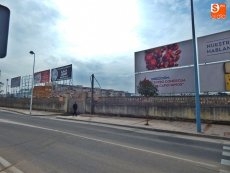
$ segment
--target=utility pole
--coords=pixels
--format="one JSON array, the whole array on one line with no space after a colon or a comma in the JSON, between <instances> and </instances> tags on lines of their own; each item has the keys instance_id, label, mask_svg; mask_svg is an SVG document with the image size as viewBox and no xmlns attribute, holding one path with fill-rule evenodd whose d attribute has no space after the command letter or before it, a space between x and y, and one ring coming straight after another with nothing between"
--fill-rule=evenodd
<instances>
[{"instance_id":1,"label":"utility pole","mask_svg":"<svg viewBox=\"0 0 230 173\"><path fill-rule=\"evenodd\" d=\"M94 74L92 74L91 77L91 114L94 114Z\"/></svg>"}]
</instances>

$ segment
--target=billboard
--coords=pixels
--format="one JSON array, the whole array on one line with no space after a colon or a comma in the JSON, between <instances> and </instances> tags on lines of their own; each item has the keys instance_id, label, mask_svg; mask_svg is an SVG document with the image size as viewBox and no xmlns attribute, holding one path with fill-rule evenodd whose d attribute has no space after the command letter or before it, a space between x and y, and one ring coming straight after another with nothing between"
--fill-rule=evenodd
<instances>
[{"instance_id":1,"label":"billboard","mask_svg":"<svg viewBox=\"0 0 230 173\"><path fill-rule=\"evenodd\" d=\"M162 70L140 73L135 75L136 92L137 94L137 85L138 87L140 81L147 79L151 81L154 85L158 87L159 92L160 96L162 94L171 94L190 93L194 93L195 91L194 76L194 69L192 65L191 67L187 67L176 69ZM221 92L230 91L230 75L229 73L225 73L225 63L221 62L217 63L209 64L204 65L204 64L199 66L200 82L200 90L202 93L207 92Z\"/></svg>"},{"instance_id":2,"label":"billboard","mask_svg":"<svg viewBox=\"0 0 230 173\"><path fill-rule=\"evenodd\" d=\"M11 88L18 87L20 87L21 80L21 76L18 77L12 78L11 79Z\"/></svg>"},{"instance_id":3,"label":"billboard","mask_svg":"<svg viewBox=\"0 0 230 173\"><path fill-rule=\"evenodd\" d=\"M42 83L46 83L50 81L50 70L44 70L46 71L36 72L34 75L34 82L35 84Z\"/></svg>"},{"instance_id":4,"label":"billboard","mask_svg":"<svg viewBox=\"0 0 230 173\"><path fill-rule=\"evenodd\" d=\"M9 27L10 11L7 7L0 5L0 19L1 23L0 28L0 58L4 58L6 56L7 52L7 47L8 37Z\"/></svg>"},{"instance_id":5,"label":"billboard","mask_svg":"<svg viewBox=\"0 0 230 173\"><path fill-rule=\"evenodd\" d=\"M214 63L216 64L212 64L200 65L199 71L200 75L200 86L201 92L222 92L227 91L227 88L225 86L225 78L224 67L224 63Z\"/></svg>"},{"instance_id":6,"label":"billboard","mask_svg":"<svg viewBox=\"0 0 230 173\"><path fill-rule=\"evenodd\" d=\"M136 92L137 94L137 87L139 84L139 82L145 79L149 80L158 88L158 92L160 95L163 94L174 94L183 93L194 92L194 86L195 88L194 79L194 68L192 67L184 67L186 68L170 69L162 70L147 72L143 73L135 74L135 78Z\"/></svg>"},{"instance_id":7,"label":"billboard","mask_svg":"<svg viewBox=\"0 0 230 173\"><path fill-rule=\"evenodd\" d=\"M198 51L199 63L206 63L220 61L229 60L230 58L230 31L224 31L226 32L216 33L211 35L200 37L197 39L198 45Z\"/></svg>"},{"instance_id":8,"label":"billboard","mask_svg":"<svg viewBox=\"0 0 230 173\"><path fill-rule=\"evenodd\" d=\"M193 59L192 40L186 40L188 41L184 41L177 43L175 43L158 47L138 52L135 52L135 73L140 72L152 70L156 70L175 67L182 66L190 65L193 64Z\"/></svg>"},{"instance_id":9,"label":"billboard","mask_svg":"<svg viewBox=\"0 0 230 173\"><path fill-rule=\"evenodd\" d=\"M181 42L167 45L142 51L138 52L135 52L135 80L136 87L141 80L147 79L157 86L160 94L173 94L195 92L194 87L194 80L193 57L193 51L192 40L189 40ZM198 49L200 88L200 92L221 92L230 91L230 61L229 63L230 55L230 30L227 31L206 36L200 37L197 39L198 45Z\"/></svg>"},{"instance_id":10,"label":"billboard","mask_svg":"<svg viewBox=\"0 0 230 173\"><path fill-rule=\"evenodd\" d=\"M51 70L51 79L52 83L54 81L58 81L72 79L72 65L73 64L61 67L55 68Z\"/></svg>"}]
</instances>

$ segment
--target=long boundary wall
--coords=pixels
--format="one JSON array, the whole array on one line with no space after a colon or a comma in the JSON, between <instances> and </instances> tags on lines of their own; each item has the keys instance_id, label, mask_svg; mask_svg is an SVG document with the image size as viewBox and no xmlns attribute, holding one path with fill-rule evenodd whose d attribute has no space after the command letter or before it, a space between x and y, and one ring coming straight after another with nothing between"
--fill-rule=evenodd
<instances>
[{"instance_id":1,"label":"long boundary wall","mask_svg":"<svg viewBox=\"0 0 230 173\"><path fill-rule=\"evenodd\" d=\"M139 97L103 97L95 99L94 114L101 114L109 116L115 115L118 116L146 117L164 119L178 119L195 120L195 98L192 96L171 96L169 97L153 97L149 98ZM61 112L69 114L73 112L72 106L75 101L78 103L78 113L91 113L91 98L87 97L87 95L83 94L80 96L75 98L67 96L59 98L33 99L33 109L38 110ZM230 123L230 96L201 96L201 119L204 120L211 121L226 122ZM29 109L30 99L26 98L6 98L0 97L0 107L9 107L16 108Z\"/></svg>"},{"instance_id":2,"label":"long boundary wall","mask_svg":"<svg viewBox=\"0 0 230 173\"><path fill-rule=\"evenodd\" d=\"M68 111L67 105L68 101L67 102L66 98L53 98L35 99L34 97L33 102L33 109L38 110L48 111L57 112L63 112L63 113ZM30 107L30 99L28 98L1 98L0 96L0 106L2 107L6 107L24 109L29 109Z\"/></svg>"},{"instance_id":3,"label":"long boundary wall","mask_svg":"<svg viewBox=\"0 0 230 173\"><path fill-rule=\"evenodd\" d=\"M100 98L95 101L95 114L117 115L122 116L126 116L143 117L148 116L153 118L168 119L180 119L195 120L195 98L192 96L177 96L171 97L154 97L150 98L138 97L134 97ZM201 120L220 121L226 121L230 122L230 96L201 96ZM88 98L86 102L86 109L85 107L86 112L90 113L90 99Z\"/></svg>"}]
</instances>

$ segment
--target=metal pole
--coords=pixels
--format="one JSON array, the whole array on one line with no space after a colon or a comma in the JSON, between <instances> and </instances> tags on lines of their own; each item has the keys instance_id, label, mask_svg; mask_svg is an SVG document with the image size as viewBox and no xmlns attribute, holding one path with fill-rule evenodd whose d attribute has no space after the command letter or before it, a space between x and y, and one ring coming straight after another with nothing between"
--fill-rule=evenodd
<instances>
[{"instance_id":1,"label":"metal pole","mask_svg":"<svg viewBox=\"0 0 230 173\"><path fill-rule=\"evenodd\" d=\"M7 98L8 88L8 79L6 79L7 83L6 84L6 96Z\"/></svg>"},{"instance_id":2,"label":"metal pole","mask_svg":"<svg viewBox=\"0 0 230 173\"><path fill-rule=\"evenodd\" d=\"M196 41L195 32L194 15L193 4L193 0L191 0L191 13L192 25L192 29L193 45L193 49L194 63L195 79L195 97L196 113L196 122L197 132L199 133L201 132L201 128L200 111L200 91L199 74L199 66L197 58L196 49Z\"/></svg>"},{"instance_id":3,"label":"metal pole","mask_svg":"<svg viewBox=\"0 0 230 173\"><path fill-rule=\"evenodd\" d=\"M31 116L32 109L33 95L34 81L34 75L35 61L35 53L33 51L29 51L31 52L29 53L34 55L33 67L33 71L32 82L31 94L30 107L30 114Z\"/></svg>"},{"instance_id":4,"label":"metal pole","mask_svg":"<svg viewBox=\"0 0 230 173\"><path fill-rule=\"evenodd\" d=\"M91 81L91 114L94 114L94 74L92 74Z\"/></svg>"}]
</instances>

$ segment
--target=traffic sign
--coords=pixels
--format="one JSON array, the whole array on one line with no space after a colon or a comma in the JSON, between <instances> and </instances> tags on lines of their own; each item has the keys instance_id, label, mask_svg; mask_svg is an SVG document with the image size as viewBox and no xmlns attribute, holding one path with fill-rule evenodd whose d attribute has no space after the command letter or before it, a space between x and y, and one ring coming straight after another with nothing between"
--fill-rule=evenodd
<instances>
[{"instance_id":1,"label":"traffic sign","mask_svg":"<svg viewBox=\"0 0 230 173\"><path fill-rule=\"evenodd\" d=\"M0 5L0 23L1 21L0 28L0 58L4 58L6 56L7 52L8 33L9 29L10 10L7 7Z\"/></svg>"}]
</instances>

